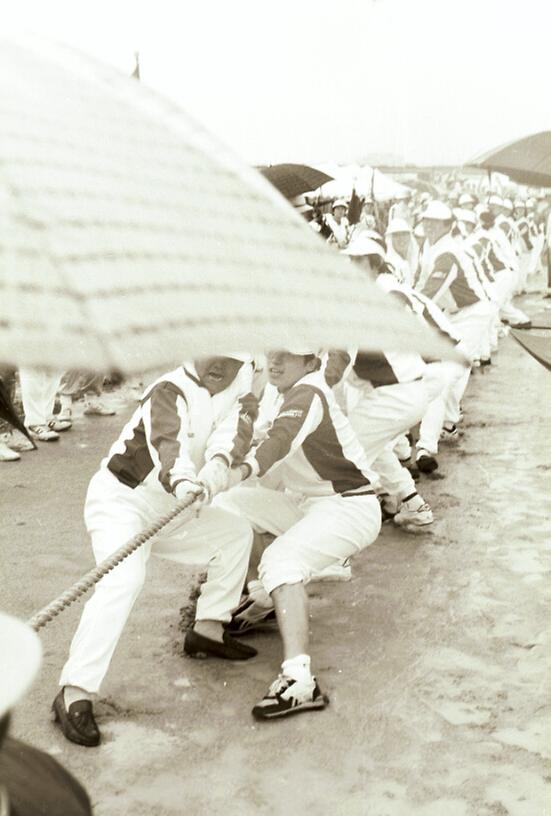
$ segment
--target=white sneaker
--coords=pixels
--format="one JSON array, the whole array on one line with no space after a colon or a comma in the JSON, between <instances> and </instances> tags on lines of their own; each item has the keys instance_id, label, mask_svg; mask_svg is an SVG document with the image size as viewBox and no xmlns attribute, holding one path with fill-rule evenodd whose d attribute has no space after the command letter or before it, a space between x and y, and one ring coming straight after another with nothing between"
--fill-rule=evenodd
<instances>
[{"instance_id":1,"label":"white sneaker","mask_svg":"<svg viewBox=\"0 0 551 816\"><path fill-rule=\"evenodd\" d=\"M44 442L55 441L59 439L59 433L51 429L46 425L30 425L28 429L32 438Z\"/></svg>"},{"instance_id":2,"label":"white sneaker","mask_svg":"<svg viewBox=\"0 0 551 816\"><path fill-rule=\"evenodd\" d=\"M415 526L425 526L431 524L434 520L433 514L429 505L425 502L421 496L417 495L406 502L403 502L398 513L394 517L394 523L400 526L410 525Z\"/></svg>"},{"instance_id":3,"label":"white sneaker","mask_svg":"<svg viewBox=\"0 0 551 816\"><path fill-rule=\"evenodd\" d=\"M5 441L13 451L24 452L37 449L32 442L19 431L13 431L11 435Z\"/></svg>"},{"instance_id":4,"label":"white sneaker","mask_svg":"<svg viewBox=\"0 0 551 816\"><path fill-rule=\"evenodd\" d=\"M107 416L112 416L116 414L116 411L112 409L107 407L102 403L98 401L91 401L87 403L83 413L86 415Z\"/></svg>"},{"instance_id":5,"label":"white sneaker","mask_svg":"<svg viewBox=\"0 0 551 816\"><path fill-rule=\"evenodd\" d=\"M286 716L304 711L320 710L326 707L329 701L326 695L322 693L314 676L306 681L298 681L281 674L277 679L273 682L264 698L252 708L252 713L255 718L261 720Z\"/></svg>"},{"instance_id":6,"label":"white sneaker","mask_svg":"<svg viewBox=\"0 0 551 816\"><path fill-rule=\"evenodd\" d=\"M452 425L452 427L450 428L443 427L442 431L440 435L440 441L446 443L455 443L459 441L459 433L458 429L456 425Z\"/></svg>"},{"instance_id":7,"label":"white sneaker","mask_svg":"<svg viewBox=\"0 0 551 816\"><path fill-rule=\"evenodd\" d=\"M13 450L4 442L0 441L0 461L16 461L21 458L19 453Z\"/></svg>"}]
</instances>

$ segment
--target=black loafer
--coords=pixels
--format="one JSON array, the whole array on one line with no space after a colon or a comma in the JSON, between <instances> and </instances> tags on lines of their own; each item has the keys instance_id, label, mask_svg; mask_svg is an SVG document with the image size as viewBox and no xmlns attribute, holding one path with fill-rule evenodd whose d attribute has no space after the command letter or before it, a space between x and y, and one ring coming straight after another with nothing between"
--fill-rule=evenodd
<instances>
[{"instance_id":1,"label":"black loafer","mask_svg":"<svg viewBox=\"0 0 551 816\"><path fill-rule=\"evenodd\" d=\"M422 473L428 474L432 473L437 470L439 466L437 461L435 457L429 454L425 454L420 456L416 460L418 470Z\"/></svg>"},{"instance_id":2,"label":"black loafer","mask_svg":"<svg viewBox=\"0 0 551 816\"><path fill-rule=\"evenodd\" d=\"M54 700L52 707L55 720L66 738L70 741L86 747L94 747L100 744L101 735L94 717L92 702L88 700L79 700L71 703L68 710L66 708L62 688Z\"/></svg>"},{"instance_id":3,"label":"black loafer","mask_svg":"<svg viewBox=\"0 0 551 816\"><path fill-rule=\"evenodd\" d=\"M225 631L223 635L223 642L216 641L205 637L191 629L187 631L184 642L184 652L188 655L195 658L217 657L229 660L247 660L257 655L257 650L250 646L241 643L232 637Z\"/></svg>"}]
</instances>

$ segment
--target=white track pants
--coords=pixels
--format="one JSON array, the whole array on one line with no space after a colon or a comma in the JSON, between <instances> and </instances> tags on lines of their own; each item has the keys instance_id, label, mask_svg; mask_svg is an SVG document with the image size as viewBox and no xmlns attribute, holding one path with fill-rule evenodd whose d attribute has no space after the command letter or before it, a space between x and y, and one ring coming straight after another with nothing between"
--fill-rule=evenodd
<instances>
[{"instance_id":1,"label":"white track pants","mask_svg":"<svg viewBox=\"0 0 551 816\"><path fill-rule=\"evenodd\" d=\"M472 360L479 358L481 349L489 337L490 328L495 317L495 304L491 301L481 301L461 309L454 314L448 316L456 331L462 339L462 347Z\"/></svg>"},{"instance_id":2,"label":"white track pants","mask_svg":"<svg viewBox=\"0 0 551 816\"><path fill-rule=\"evenodd\" d=\"M50 421L53 412L56 394L60 384L62 373L54 374L32 369L20 369L19 373L21 389L21 396L24 410L26 426L39 425L45 425Z\"/></svg>"},{"instance_id":3,"label":"white track pants","mask_svg":"<svg viewBox=\"0 0 551 816\"><path fill-rule=\"evenodd\" d=\"M515 291L517 276L512 270L505 269L496 273L493 288L495 295L495 299L498 304L500 317L510 323L513 324L528 320L528 316L524 312L513 305L511 300Z\"/></svg>"},{"instance_id":4,"label":"white track pants","mask_svg":"<svg viewBox=\"0 0 551 816\"><path fill-rule=\"evenodd\" d=\"M246 518L256 531L276 535L275 539L265 550L259 566L259 576L266 591L270 593L278 586L308 581L312 575L321 571L328 566L355 555L376 540L381 526L381 513L379 503L374 495L347 497L336 495L325 497L301 497L259 486L253 487L242 486L218 497L224 507Z\"/></svg>"},{"instance_id":5,"label":"white track pants","mask_svg":"<svg viewBox=\"0 0 551 816\"><path fill-rule=\"evenodd\" d=\"M409 383L403 383L371 389L350 387L349 392L355 405L349 412L349 419L367 455L368 463L379 476L384 491L401 499L416 492L415 483L408 470L401 465L392 448L398 437L407 432L421 420L428 406L429 394L425 383L421 380Z\"/></svg>"},{"instance_id":6,"label":"white track pants","mask_svg":"<svg viewBox=\"0 0 551 816\"><path fill-rule=\"evenodd\" d=\"M455 396L450 396L453 388L460 382L459 388L464 388L464 380L469 378L470 368L450 361L431 364L427 366L430 376L439 379L442 384L442 389L436 398L431 401L424 415L420 425L420 433L417 447L421 448L434 455L438 453L438 443L445 420L456 423L459 419L458 413L455 419L450 419L448 414L453 414L456 404Z\"/></svg>"},{"instance_id":7,"label":"white track pants","mask_svg":"<svg viewBox=\"0 0 551 816\"><path fill-rule=\"evenodd\" d=\"M208 564L207 581L203 585L197 605L196 620L217 620L225 622L231 620L231 610L238 605L248 566L253 536L248 522L220 509L205 507L198 516L184 512L181 520L176 520L118 565L97 584L93 595L85 605L79 625L71 645L69 658L61 674L60 685L75 685L93 693L99 690L128 617L145 581L146 567L150 554L185 564ZM169 496L159 498L141 486L133 490L123 485L109 471L101 469L91 480L85 504L85 522L91 537L96 563L104 559L174 505L174 500Z\"/></svg>"}]
</instances>

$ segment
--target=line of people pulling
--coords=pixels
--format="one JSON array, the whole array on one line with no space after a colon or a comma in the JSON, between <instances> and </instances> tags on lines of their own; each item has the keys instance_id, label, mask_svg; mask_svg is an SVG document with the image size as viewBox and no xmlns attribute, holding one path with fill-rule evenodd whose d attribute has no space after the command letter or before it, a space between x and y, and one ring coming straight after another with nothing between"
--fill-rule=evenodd
<instances>
[{"instance_id":1,"label":"line of people pulling","mask_svg":"<svg viewBox=\"0 0 551 816\"><path fill-rule=\"evenodd\" d=\"M457 220L443 202L431 201L423 212L424 243L419 254L419 265L411 279L391 260L392 252L407 260L414 237L406 220L389 222L386 242L373 231L359 232L343 251L391 297L438 330L463 352L465 363L423 359L415 353L372 353L361 350L289 348L268 353L261 373L250 356L236 354L196 359L161 377L150 386L88 486L84 514L95 558L99 562L174 506L175 498L196 497L192 506L98 582L84 609L59 681L60 688L52 706L56 721L68 740L90 747L99 744L101 736L92 708L133 605L145 581L147 562L151 554L179 563L209 565L197 604L194 624L185 635L184 652L191 656L247 661L258 653L240 637L251 630L278 627L284 653L280 673L251 712L261 721L325 707L328 701L311 670L306 583L340 568L377 539L384 515L403 528L431 525L434 516L402 461L407 457L405 433L420 424L416 461L421 470L435 469L440 438L457 439L461 400L475 359L483 363L495 349L504 310L516 308L509 303L517 285L516 271L505 256L506 247L481 211L468 239L457 240L452 231L470 219ZM409 235L408 242L393 240L401 231Z\"/></svg>"}]
</instances>

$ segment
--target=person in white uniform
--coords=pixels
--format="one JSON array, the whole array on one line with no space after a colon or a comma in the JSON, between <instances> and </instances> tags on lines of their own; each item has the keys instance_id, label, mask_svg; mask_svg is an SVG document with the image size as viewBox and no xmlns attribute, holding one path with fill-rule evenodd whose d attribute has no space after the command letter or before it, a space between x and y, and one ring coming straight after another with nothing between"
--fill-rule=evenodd
<instances>
[{"instance_id":1,"label":"person in white uniform","mask_svg":"<svg viewBox=\"0 0 551 816\"><path fill-rule=\"evenodd\" d=\"M263 589L264 602L260 604L258 591L253 602L266 611L273 603L283 643L283 661L280 674L265 696L252 710L253 716L262 720L286 716L301 711L322 709L328 703L310 669L308 605L305 585L313 575L360 552L375 540L380 530L381 516L365 454L349 422L340 409L319 368L320 360L314 352L294 349L271 352L268 356L268 377L271 388L266 389L262 413L268 424L265 436L236 470L238 479L258 478L258 484L240 486L218 498L221 505L248 519L257 533L272 533L276 537L261 556L258 572Z\"/></svg>"},{"instance_id":2,"label":"person in white uniform","mask_svg":"<svg viewBox=\"0 0 551 816\"><path fill-rule=\"evenodd\" d=\"M384 498L383 507L385 512L399 526L424 526L433 522L433 514L429 505L417 491L412 475L400 462L393 449L396 442L422 419L430 402L436 395L428 388L425 378L427 366L417 353L389 352L342 351L332 350L325 373L332 386L344 380L347 414L367 455L368 462L380 478ZM385 263L384 252L378 243L362 235L345 250L357 266L373 279L383 290L388 291L388 282L393 280Z\"/></svg>"},{"instance_id":3,"label":"person in white uniform","mask_svg":"<svg viewBox=\"0 0 551 816\"><path fill-rule=\"evenodd\" d=\"M252 440L252 401L249 394L252 378L252 365L242 356L200 358L162 376L146 390L138 407L89 484L84 513L96 562L100 562L162 515L173 509L177 500L195 495L198 512L186 511L102 578L84 609L60 679L60 691L53 703L55 718L68 740L90 747L98 744L101 736L93 715L92 698L99 690L130 612L144 584L150 554L186 564L207 564L207 579L200 590L194 627L185 634L184 651L193 657L209 655L240 661L254 656L257 651L228 636L224 628L240 598L246 575L252 543L252 532L247 522L220 509L204 505L228 484L231 466L243 460Z\"/></svg>"},{"instance_id":4,"label":"person in white uniform","mask_svg":"<svg viewBox=\"0 0 551 816\"><path fill-rule=\"evenodd\" d=\"M408 222L402 219L397 218L389 221L385 234L387 251L386 260L399 283L412 287L416 276L419 257L419 251L417 243L414 237L412 228Z\"/></svg>"},{"instance_id":5,"label":"person in white uniform","mask_svg":"<svg viewBox=\"0 0 551 816\"><path fill-rule=\"evenodd\" d=\"M462 343L463 349L472 361L479 357L484 338L489 337L491 324L495 314L494 306L484 291L471 259L452 236L452 213L448 206L442 202L433 201L427 207L423 216L424 231L427 236L422 255L420 280L418 285L422 294L432 299L449 318ZM468 383L471 368L465 368L465 374L455 383L448 400L449 414L446 418L447 428L454 430L460 416L460 402Z\"/></svg>"}]
</instances>

